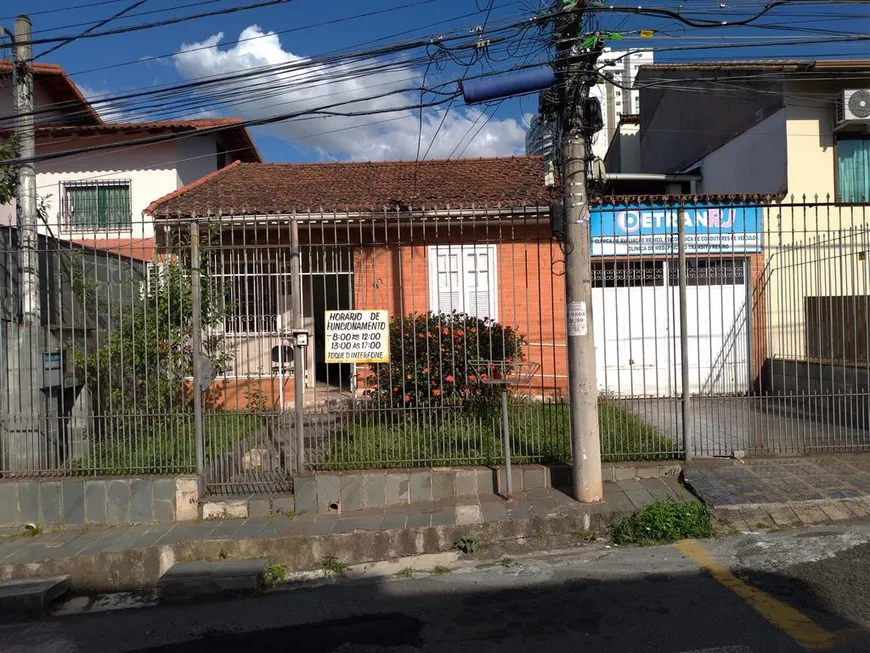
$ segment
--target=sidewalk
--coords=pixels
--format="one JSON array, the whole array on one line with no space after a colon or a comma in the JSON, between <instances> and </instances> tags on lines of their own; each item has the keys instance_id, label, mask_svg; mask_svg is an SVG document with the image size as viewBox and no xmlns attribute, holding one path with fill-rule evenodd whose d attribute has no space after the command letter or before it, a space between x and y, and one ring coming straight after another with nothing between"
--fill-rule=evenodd
<instances>
[{"instance_id":1,"label":"sidewalk","mask_svg":"<svg viewBox=\"0 0 870 653\"><path fill-rule=\"evenodd\" d=\"M317 569L327 554L352 564L449 551L458 535L468 535L489 543L525 538L607 530L614 521L642 506L668 498L693 500L674 477L619 481L605 484L605 503L581 505L559 490L539 489L517 493L512 503L492 494L451 500L335 514L279 516L247 519L97 527L68 528L31 537L18 535L0 543L0 581L16 578L70 574L74 591L117 591L154 587L162 574L176 562L195 560L236 560L260 558L285 565L292 571Z\"/></svg>"},{"instance_id":2,"label":"sidewalk","mask_svg":"<svg viewBox=\"0 0 870 653\"><path fill-rule=\"evenodd\" d=\"M832 521L870 517L870 454L838 454L825 456L793 458L762 458L739 460L717 460L697 461L683 466L684 483L711 507L715 515L738 530L755 530L764 528L797 526Z\"/></svg>"}]
</instances>

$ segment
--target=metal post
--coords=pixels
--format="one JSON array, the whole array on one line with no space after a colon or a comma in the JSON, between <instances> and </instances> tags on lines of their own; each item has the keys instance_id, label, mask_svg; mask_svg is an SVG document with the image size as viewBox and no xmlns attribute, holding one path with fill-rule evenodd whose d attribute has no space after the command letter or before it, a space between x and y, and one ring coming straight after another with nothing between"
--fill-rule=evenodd
<instances>
[{"instance_id":1,"label":"metal post","mask_svg":"<svg viewBox=\"0 0 870 653\"><path fill-rule=\"evenodd\" d=\"M502 391L502 409L503 435L505 455L505 475L506 481L505 485L506 493L506 497L509 501L513 500L512 483L511 451L509 435L508 400L507 389L504 385Z\"/></svg>"},{"instance_id":2,"label":"metal post","mask_svg":"<svg viewBox=\"0 0 870 653\"><path fill-rule=\"evenodd\" d=\"M294 372L294 394L296 453L295 469L298 474L304 473L305 467L304 416L304 400L305 363L304 348L298 344L295 337L293 350ZM298 333L303 330L301 270L298 224L295 214L291 221L291 319L294 330Z\"/></svg>"},{"instance_id":3,"label":"metal post","mask_svg":"<svg viewBox=\"0 0 870 653\"><path fill-rule=\"evenodd\" d=\"M201 298L200 243L200 231L198 222L194 219L189 225L190 236L192 303L193 390L196 464L196 471L200 485L200 493L204 490L205 471L204 456L204 449L202 385L202 331Z\"/></svg>"},{"instance_id":4,"label":"metal post","mask_svg":"<svg viewBox=\"0 0 870 653\"><path fill-rule=\"evenodd\" d=\"M572 474L575 499L585 502L602 501L603 493L597 402L596 361L593 335L589 208L586 192L586 139L584 102L588 95L588 83L595 57L587 53L580 54L572 38L559 46L560 58L569 62L563 72L561 105L565 113L563 117L562 166L561 176L565 224L565 276L567 311L567 340L570 424L572 448ZM577 2L578 9L565 19L567 24L558 28L564 36L579 33L584 2ZM586 60L585 68L581 56Z\"/></svg>"},{"instance_id":5,"label":"metal post","mask_svg":"<svg viewBox=\"0 0 870 653\"><path fill-rule=\"evenodd\" d=\"M38 219L36 197L35 165L28 160L35 156L34 93L32 67L31 24L28 15L22 14L16 20L14 51L14 93L16 113L15 131L17 158L25 161L17 165L17 201L22 300L21 309L22 324L40 326L40 302L38 240Z\"/></svg>"},{"instance_id":6,"label":"metal post","mask_svg":"<svg viewBox=\"0 0 870 653\"><path fill-rule=\"evenodd\" d=\"M678 267L679 301L680 342L681 378L681 414L683 434L683 442L685 459L690 460L694 455L689 426L689 403L690 399L689 386L689 354L687 316L687 292L686 281L687 273L685 231L685 216L684 209L681 204L678 210Z\"/></svg>"}]
</instances>

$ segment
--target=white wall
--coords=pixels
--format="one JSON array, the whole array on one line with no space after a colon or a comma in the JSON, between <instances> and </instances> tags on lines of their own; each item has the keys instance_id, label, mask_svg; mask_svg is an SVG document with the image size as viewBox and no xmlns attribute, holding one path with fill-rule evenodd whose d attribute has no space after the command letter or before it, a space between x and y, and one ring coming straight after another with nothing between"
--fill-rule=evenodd
<instances>
[{"instance_id":1,"label":"white wall","mask_svg":"<svg viewBox=\"0 0 870 653\"><path fill-rule=\"evenodd\" d=\"M195 136L181 139L177 141L177 158L178 162L176 166L179 187L192 182L214 171L217 163L216 136ZM231 152L227 157L227 163L232 162L233 157Z\"/></svg>"},{"instance_id":2,"label":"white wall","mask_svg":"<svg viewBox=\"0 0 870 653\"><path fill-rule=\"evenodd\" d=\"M214 137L204 136L134 148L123 148L51 160L37 165L37 194L46 201L50 228L55 236L89 239L98 238L154 238L153 222L149 216L143 216L143 211L151 202L216 169L216 150ZM69 231L63 223L60 213L61 186L63 182L80 180L97 182L101 180L130 180L133 229L95 232ZM88 146L132 138L130 136L101 136L87 138L65 137L57 144L37 146L40 153ZM42 232L47 232L45 225L41 225Z\"/></svg>"},{"instance_id":3,"label":"white wall","mask_svg":"<svg viewBox=\"0 0 870 653\"><path fill-rule=\"evenodd\" d=\"M786 191L790 158L787 140L787 109L781 109L711 153L702 160L703 193L726 194L732 193L745 194L776 194Z\"/></svg>"}]
</instances>

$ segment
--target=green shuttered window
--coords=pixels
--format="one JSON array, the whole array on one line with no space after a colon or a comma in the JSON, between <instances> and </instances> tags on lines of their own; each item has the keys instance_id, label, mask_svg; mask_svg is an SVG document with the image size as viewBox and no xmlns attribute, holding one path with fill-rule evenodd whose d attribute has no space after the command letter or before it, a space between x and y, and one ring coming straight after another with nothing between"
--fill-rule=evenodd
<instances>
[{"instance_id":1,"label":"green shuttered window","mask_svg":"<svg viewBox=\"0 0 870 653\"><path fill-rule=\"evenodd\" d=\"M93 182L68 182L64 184L64 212L67 226L71 230L126 230L131 228L132 221L131 194L129 181Z\"/></svg>"}]
</instances>

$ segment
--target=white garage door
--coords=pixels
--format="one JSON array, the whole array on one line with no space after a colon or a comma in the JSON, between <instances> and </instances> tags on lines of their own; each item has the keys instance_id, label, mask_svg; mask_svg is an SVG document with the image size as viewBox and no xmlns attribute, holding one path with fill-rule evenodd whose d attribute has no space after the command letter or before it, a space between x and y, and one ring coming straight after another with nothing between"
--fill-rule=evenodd
<instances>
[{"instance_id":1,"label":"white garage door","mask_svg":"<svg viewBox=\"0 0 870 653\"><path fill-rule=\"evenodd\" d=\"M677 264L664 261L618 261L593 264L593 314L598 367L597 371L599 390L622 396L674 396L681 391ZM746 391L748 383L745 267L743 259L692 259L687 276L687 295L690 393L719 394Z\"/></svg>"}]
</instances>

